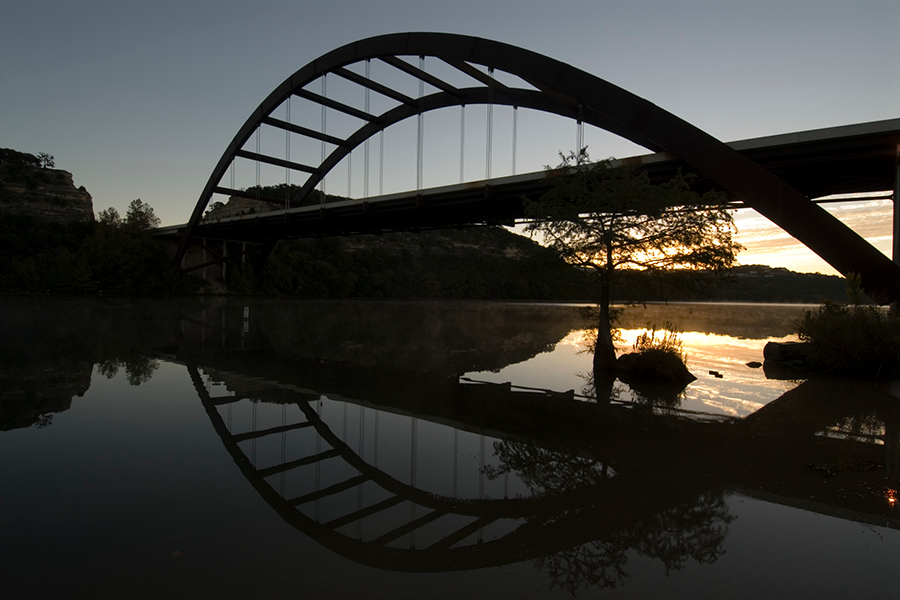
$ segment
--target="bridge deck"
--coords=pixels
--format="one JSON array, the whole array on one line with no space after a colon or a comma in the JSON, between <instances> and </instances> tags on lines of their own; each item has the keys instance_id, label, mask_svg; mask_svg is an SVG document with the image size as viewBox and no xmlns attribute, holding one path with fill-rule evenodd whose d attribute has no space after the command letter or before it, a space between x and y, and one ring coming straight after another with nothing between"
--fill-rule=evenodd
<instances>
[{"instance_id":1,"label":"bridge deck","mask_svg":"<svg viewBox=\"0 0 900 600\"><path fill-rule=\"evenodd\" d=\"M195 233L197 237L255 242L273 239L329 236L493 224L509 224L524 217L522 197L540 197L547 186L544 171L372 197L276 210L270 212L201 222ZM896 183L898 148L900 144L900 118L883 121L808 131L738 141L728 144L767 169L810 198L830 195L894 190ZM671 153L662 152L621 159L622 163L642 168L657 182L669 181L679 170L695 175L694 189L701 192L718 186ZM162 238L179 237L187 225L175 225L157 229L155 236ZM741 199L732 198L737 208Z\"/></svg>"}]
</instances>

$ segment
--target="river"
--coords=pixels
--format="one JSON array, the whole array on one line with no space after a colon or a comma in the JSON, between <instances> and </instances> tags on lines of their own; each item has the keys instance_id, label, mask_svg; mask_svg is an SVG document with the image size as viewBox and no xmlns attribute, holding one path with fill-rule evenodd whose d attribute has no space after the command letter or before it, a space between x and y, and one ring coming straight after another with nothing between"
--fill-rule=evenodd
<instances>
[{"instance_id":1,"label":"river","mask_svg":"<svg viewBox=\"0 0 900 600\"><path fill-rule=\"evenodd\" d=\"M475 302L353 302L223 298L172 300L9 298L0 300L3 338L0 372L0 595L9 598L666 598L890 598L897 593L900 522L895 505L900 482L900 383L814 377L761 361L765 343L788 339L805 306L749 304L660 304L623 307L621 348L626 351L645 328L671 321L679 330L694 380L681 390L617 383L597 393L586 348L592 316L585 306Z\"/></svg>"}]
</instances>

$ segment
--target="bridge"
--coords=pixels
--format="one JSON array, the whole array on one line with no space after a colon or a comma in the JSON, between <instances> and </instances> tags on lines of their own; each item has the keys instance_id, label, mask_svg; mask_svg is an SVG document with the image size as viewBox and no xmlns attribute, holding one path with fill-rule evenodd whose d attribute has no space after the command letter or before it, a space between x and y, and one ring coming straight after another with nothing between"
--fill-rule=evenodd
<instances>
[{"instance_id":1,"label":"bridge","mask_svg":"<svg viewBox=\"0 0 900 600\"><path fill-rule=\"evenodd\" d=\"M520 108L552 114L575 122L575 148L582 148L585 124L610 132L648 149L651 153L621 161L646 170L654 180L664 181L678 170L696 175L697 190L716 188L726 191L735 205L753 208L813 250L841 273L860 273L865 291L884 301L900 297L900 267L812 200L821 196L876 191L897 192L900 119L724 143L652 103L595 76L534 52L490 40L449 34L411 33L374 37L343 46L305 65L270 93L239 130L213 170L187 224L159 230L157 235L179 240L175 260L184 268L199 268L259 251L263 259L279 239L493 224L510 224L523 217L522 196L538 197L546 185L544 172L516 174L516 114ZM459 182L437 187L424 188L425 114L458 106L460 125ZM383 195L384 131L416 123L415 156L407 170L416 172L416 190ZM485 177L472 181L464 178L466 106L485 105ZM491 172L494 106L512 107L512 174L496 178ZM214 197L246 197L273 204L277 211L205 222L203 214ZM347 168L348 197L328 200L325 176L339 172ZM351 198L353 158L362 163L363 195ZM255 185L243 188L234 184L237 164L255 171ZM379 194L370 194L372 147L378 141ZM192 244L215 257L190 265L182 261ZM262 131L285 140L279 150L262 140ZM263 167L283 173L279 179L262 179ZM284 195L262 194L263 184L284 191ZM227 241L241 242L240 251L230 251ZM221 240L219 248L201 240Z\"/></svg>"}]
</instances>

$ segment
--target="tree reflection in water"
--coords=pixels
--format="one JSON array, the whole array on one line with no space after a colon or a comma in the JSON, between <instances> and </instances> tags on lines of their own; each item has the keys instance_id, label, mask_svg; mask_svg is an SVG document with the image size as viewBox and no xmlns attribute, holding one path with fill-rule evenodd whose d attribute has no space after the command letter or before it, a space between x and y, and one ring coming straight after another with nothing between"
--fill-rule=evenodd
<instances>
[{"instance_id":1,"label":"tree reflection in water","mask_svg":"<svg viewBox=\"0 0 900 600\"><path fill-rule=\"evenodd\" d=\"M131 355L123 357L115 357L107 358L98 363L97 368L99 373L103 375L108 379L114 378L118 372L120 368L124 368L128 384L134 386L138 386L149 381L159 366L159 361L148 356L140 355Z\"/></svg>"},{"instance_id":2,"label":"tree reflection in water","mask_svg":"<svg viewBox=\"0 0 900 600\"><path fill-rule=\"evenodd\" d=\"M621 528L604 526L596 527L597 538L535 559L535 565L548 573L552 581L550 589L565 589L575 596L583 588L591 587L614 588L624 583L628 575L626 568L629 551L662 561L667 573L682 569L690 559L702 564L714 563L723 554L729 526L735 517L730 514L724 498L724 489L703 491L693 501L666 508ZM551 516L540 514L529 519L545 522L569 520L589 527L609 511L618 509L605 505L602 498L603 482L628 475L618 473L607 464L586 454L541 448L523 441L508 440L494 443L494 452L501 464L484 468L484 474L492 480L509 473L515 473L528 487L534 496L560 495L578 491L586 491L599 497L597 502L563 510Z\"/></svg>"}]
</instances>

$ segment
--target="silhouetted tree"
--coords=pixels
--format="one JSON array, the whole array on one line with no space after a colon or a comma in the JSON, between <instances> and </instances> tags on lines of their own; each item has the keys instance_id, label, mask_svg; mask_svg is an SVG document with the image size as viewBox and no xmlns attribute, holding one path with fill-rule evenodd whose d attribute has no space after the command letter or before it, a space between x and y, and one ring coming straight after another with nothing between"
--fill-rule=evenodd
<instances>
[{"instance_id":1,"label":"silhouetted tree","mask_svg":"<svg viewBox=\"0 0 900 600\"><path fill-rule=\"evenodd\" d=\"M126 227L142 232L159 227L160 223L160 219L156 216L152 207L139 199L135 199L129 205L124 221Z\"/></svg>"},{"instance_id":2,"label":"silhouetted tree","mask_svg":"<svg viewBox=\"0 0 900 600\"><path fill-rule=\"evenodd\" d=\"M37 155L38 159L42 168L51 168L55 167L55 160L53 156L46 153L42 152Z\"/></svg>"},{"instance_id":3,"label":"silhouetted tree","mask_svg":"<svg viewBox=\"0 0 900 600\"><path fill-rule=\"evenodd\" d=\"M571 264L592 270L599 280L599 303L598 336L594 361L594 370L609 371L615 370L616 354L611 335L610 294L616 270L632 268L650 271L680 268L715 270L731 267L741 247L732 240L733 220L722 194L709 192L701 196L689 189L688 181L679 174L671 181L658 185L652 183L647 174L624 166L614 168L609 161L590 163L586 151L561 155L562 161L557 168L546 167L552 189L535 201L526 201L526 212L533 220L526 230L543 234L546 243L557 251Z\"/></svg>"}]
</instances>

